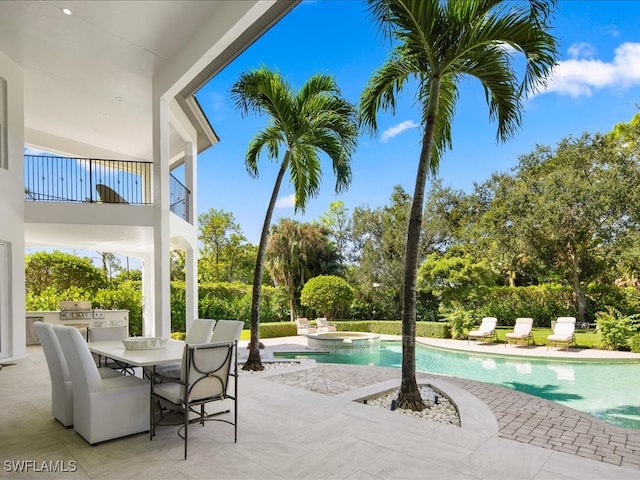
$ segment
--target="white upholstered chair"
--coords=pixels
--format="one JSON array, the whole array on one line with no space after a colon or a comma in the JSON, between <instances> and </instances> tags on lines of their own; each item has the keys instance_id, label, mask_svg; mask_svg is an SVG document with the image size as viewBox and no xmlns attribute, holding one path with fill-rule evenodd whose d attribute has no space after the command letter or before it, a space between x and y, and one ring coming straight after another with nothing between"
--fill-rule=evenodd
<instances>
[{"instance_id":1,"label":"white upholstered chair","mask_svg":"<svg viewBox=\"0 0 640 480\"><path fill-rule=\"evenodd\" d=\"M211 319L195 319L191 324L186 334L185 343L190 345L195 344L203 344L210 343L212 334L216 325L216 321ZM156 372L164 376L176 378L180 378L181 370L181 363L172 363L168 364L156 365L155 370Z\"/></svg>"},{"instance_id":2,"label":"white upholstered chair","mask_svg":"<svg viewBox=\"0 0 640 480\"><path fill-rule=\"evenodd\" d=\"M184 441L184 458L187 458L189 424L200 423L203 427L205 421L215 420L234 425L234 443L237 439L237 353L237 341L195 345L186 345L183 355L181 377L177 379L163 376L157 373L151 374L150 413L150 440L153 440L156 426L162 425L163 415L160 407L156 416L156 406L166 406L170 412L182 412L183 422L177 433ZM204 408L214 407L219 403L226 404L230 399L233 403L233 420L221 415L228 412L218 410L209 414ZM230 376L236 381L230 382Z\"/></svg>"},{"instance_id":3,"label":"white upholstered chair","mask_svg":"<svg viewBox=\"0 0 640 480\"><path fill-rule=\"evenodd\" d=\"M73 394L73 406L74 430L89 443L93 444L120 437L147 431L149 430L149 382L139 377L124 375L108 378L101 378L88 346L77 329L56 324L54 331L59 340L71 375Z\"/></svg>"},{"instance_id":4,"label":"white upholstered chair","mask_svg":"<svg viewBox=\"0 0 640 480\"><path fill-rule=\"evenodd\" d=\"M57 337L54 332L54 327L52 323L36 322L34 325L36 335L40 341L47 363L51 380L52 414L60 423L66 427L73 425L73 395L71 378L63 352ZM101 378L117 377L121 374L111 369L103 368L98 369Z\"/></svg>"},{"instance_id":5,"label":"white upholstered chair","mask_svg":"<svg viewBox=\"0 0 640 480\"><path fill-rule=\"evenodd\" d=\"M244 322L236 320L218 320L213 330L210 341L211 343L220 342L233 342L239 340L244 326Z\"/></svg>"},{"instance_id":6,"label":"white upholstered chair","mask_svg":"<svg viewBox=\"0 0 640 480\"><path fill-rule=\"evenodd\" d=\"M213 331L217 321L210 319L195 319L190 325L185 338L185 343L190 344L198 344L209 343Z\"/></svg>"},{"instance_id":7,"label":"white upholstered chair","mask_svg":"<svg viewBox=\"0 0 640 480\"><path fill-rule=\"evenodd\" d=\"M127 328L123 326L118 326L116 327L110 327L90 328L87 333L88 341L92 342L113 341L126 339L128 336ZM115 360L107 358L102 358L99 355L93 354L92 355L98 367L108 367L119 371L125 373L133 375L135 372L132 366Z\"/></svg>"}]
</instances>

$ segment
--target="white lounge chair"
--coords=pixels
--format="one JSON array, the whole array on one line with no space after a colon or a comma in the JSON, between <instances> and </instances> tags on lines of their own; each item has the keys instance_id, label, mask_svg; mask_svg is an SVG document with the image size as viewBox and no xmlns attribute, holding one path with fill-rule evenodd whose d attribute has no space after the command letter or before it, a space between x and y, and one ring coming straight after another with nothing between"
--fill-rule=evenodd
<instances>
[{"instance_id":1,"label":"white lounge chair","mask_svg":"<svg viewBox=\"0 0 640 480\"><path fill-rule=\"evenodd\" d=\"M318 317L320 318L316 318L316 323L317 331L320 332L337 332L336 325L332 323L329 323L326 317Z\"/></svg>"},{"instance_id":2,"label":"white lounge chair","mask_svg":"<svg viewBox=\"0 0 640 480\"><path fill-rule=\"evenodd\" d=\"M297 334L300 335L315 333L316 333L317 329L309 324L309 322L307 318L297 318L296 320L297 330Z\"/></svg>"},{"instance_id":3,"label":"white lounge chair","mask_svg":"<svg viewBox=\"0 0 640 480\"><path fill-rule=\"evenodd\" d=\"M576 321L575 317L558 317L553 330L553 334L547 337L547 351L550 346L560 346L565 345L568 352L570 346L575 345L575 325Z\"/></svg>"},{"instance_id":4,"label":"white lounge chair","mask_svg":"<svg viewBox=\"0 0 640 480\"><path fill-rule=\"evenodd\" d=\"M497 340L497 335L495 329L497 322L497 318L493 317L486 317L482 319L481 324L477 330L471 331L468 334L468 344L471 338L477 341L481 339L484 340L489 339L489 341Z\"/></svg>"},{"instance_id":5,"label":"white lounge chair","mask_svg":"<svg viewBox=\"0 0 640 480\"><path fill-rule=\"evenodd\" d=\"M505 349L507 344L520 342L529 344L533 343L533 333L532 335L533 319L531 318L517 318L515 324L513 332L507 333L505 336Z\"/></svg>"}]
</instances>

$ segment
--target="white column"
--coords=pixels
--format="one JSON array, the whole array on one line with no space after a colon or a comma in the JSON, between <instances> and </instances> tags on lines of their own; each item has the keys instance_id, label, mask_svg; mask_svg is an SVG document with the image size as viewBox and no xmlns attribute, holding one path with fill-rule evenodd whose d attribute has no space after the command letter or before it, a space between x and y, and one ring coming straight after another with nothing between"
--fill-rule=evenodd
<instances>
[{"instance_id":1,"label":"white column","mask_svg":"<svg viewBox=\"0 0 640 480\"><path fill-rule=\"evenodd\" d=\"M153 320L154 327L153 336L168 336L171 330L170 307L170 259L169 196L169 110L168 101L154 92L153 99L153 189L153 260L154 270L153 274L154 288L153 299L146 299L154 304Z\"/></svg>"},{"instance_id":2,"label":"white column","mask_svg":"<svg viewBox=\"0 0 640 480\"><path fill-rule=\"evenodd\" d=\"M189 205L188 203L189 213L187 221L196 227L196 229L193 241L186 250L185 261L185 271L186 319L187 326L193 319L198 318L198 263L197 230L197 180L196 176L197 168L197 146L192 142L185 142L185 185L190 192Z\"/></svg>"}]
</instances>

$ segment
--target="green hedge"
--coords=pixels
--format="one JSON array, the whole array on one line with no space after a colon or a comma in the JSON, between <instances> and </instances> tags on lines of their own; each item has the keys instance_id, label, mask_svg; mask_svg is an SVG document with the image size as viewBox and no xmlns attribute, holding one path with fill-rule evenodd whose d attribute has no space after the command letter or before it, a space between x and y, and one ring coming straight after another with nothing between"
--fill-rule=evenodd
<instances>
[{"instance_id":1,"label":"green hedge","mask_svg":"<svg viewBox=\"0 0 640 480\"><path fill-rule=\"evenodd\" d=\"M569 287L557 284L545 284L545 285L521 287L484 287L472 289L468 289L465 295L460 295L462 308L472 312L474 318L478 321L484 317L497 317L499 325L513 326L517 317L533 317L535 327L550 327L552 321L561 316L578 316L573 299L573 290ZM640 311L640 292L631 287L623 288L610 285L592 284L585 289L585 295L587 299L587 317L589 322L595 322L597 312L606 310L606 306L612 306L624 314L629 315ZM443 305L445 310L451 305Z\"/></svg>"},{"instance_id":2,"label":"green hedge","mask_svg":"<svg viewBox=\"0 0 640 480\"><path fill-rule=\"evenodd\" d=\"M245 322L245 326L248 327L250 318L252 286L248 284L223 282L215 283L200 283L198 290L199 297L198 306L198 317L216 319L236 319ZM260 323L289 321L288 299L284 287L263 286L260 311ZM175 332L185 331L185 286L184 281L172 281L171 286L171 329Z\"/></svg>"},{"instance_id":3,"label":"green hedge","mask_svg":"<svg viewBox=\"0 0 640 480\"><path fill-rule=\"evenodd\" d=\"M380 334L397 335L402 335L402 321L373 320L367 321L339 321L335 322L337 331L345 331L368 332ZM444 322L416 322L416 336L420 337L443 338L450 338L451 334L450 329L448 324Z\"/></svg>"}]
</instances>

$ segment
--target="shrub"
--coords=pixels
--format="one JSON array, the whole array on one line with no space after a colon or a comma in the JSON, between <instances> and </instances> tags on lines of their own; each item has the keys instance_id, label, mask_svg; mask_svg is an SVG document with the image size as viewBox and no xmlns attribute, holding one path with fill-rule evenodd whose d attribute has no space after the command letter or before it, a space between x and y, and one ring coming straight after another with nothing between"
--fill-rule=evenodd
<instances>
[{"instance_id":1,"label":"shrub","mask_svg":"<svg viewBox=\"0 0 640 480\"><path fill-rule=\"evenodd\" d=\"M640 353L640 334L636 334L629 338L628 343L629 346L631 351L635 353Z\"/></svg>"},{"instance_id":2,"label":"shrub","mask_svg":"<svg viewBox=\"0 0 640 480\"><path fill-rule=\"evenodd\" d=\"M310 279L305 284L301 292L300 299L301 304L321 313L329 319L335 318L336 314L344 312L350 305L353 299L353 289L343 278L332 275L321 275Z\"/></svg>"},{"instance_id":3,"label":"shrub","mask_svg":"<svg viewBox=\"0 0 640 480\"><path fill-rule=\"evenodd\" d=\"M97 292L93 300L93 308L129 310L129 331L130 335L142 335L142 296L141 285L139 281L124 281L118 285L116 289L102 289Z\"/></svg>"},{"instance_id":4,"label":"shrub","mask_svg":"<svg viewBox=\"0 0 640 480\"><path fill-rule=\"evenodd\" d=\"M618 310L607 305L606 311L597 312L596 315L598 329L601 335L603 347L614 350L629 349L629 341L633 336L637 334L640 323L640 314L630 315L625 316Z\"/></svg>"},{"instance_id":5,"label":"shrub","mask_svg":"<svg viewBox=\"0 0 640 480\"><path fill-rule=\"evenodd\" d=\"M474 327L475 321L472 312L463 308L459 304L454 306L449 310L444 312L444 316L447 321L450 328L451 335L453 339L465 338L469 330Z\"/></svg>"}]
</instances>

